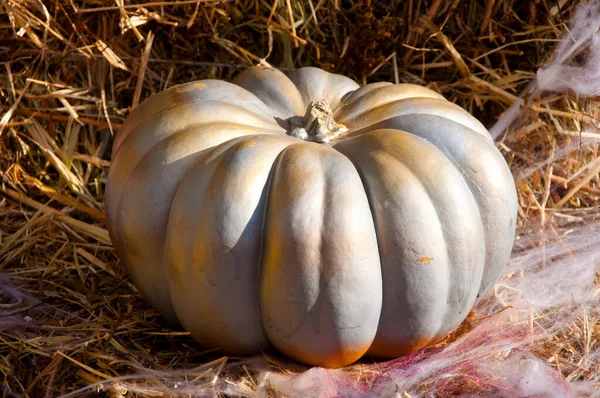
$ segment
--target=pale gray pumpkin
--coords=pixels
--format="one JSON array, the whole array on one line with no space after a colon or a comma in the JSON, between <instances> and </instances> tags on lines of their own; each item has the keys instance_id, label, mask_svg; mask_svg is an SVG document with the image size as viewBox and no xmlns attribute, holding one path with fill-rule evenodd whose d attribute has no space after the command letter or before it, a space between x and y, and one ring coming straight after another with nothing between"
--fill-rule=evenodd
<instances>
[{"instance_id":1,"label":"pale gray pumpkin","mask_svg":"<svg viewBox=\"0 0 600 398\"><path fill-rule=\"evenodd\" d=\"M361 87L350 79L315 68L299 68L288 77L273 68L253 67L240 74L232 83L208 79L172 87L149 98L131 113L116 137L106 192L106 207L110 232L116 251L142 295L166 318L179 321L200 344L234 355L253 354L272 344L285 355L309 364L336 368L353 362L365 354L381 357L401 356L442 339L465 319L478 297L486 294L499 276L512 250L518 201L512 174L485 127L467 112L427 88L408 84L375 83Z\"/></svg>"}]
</instances>

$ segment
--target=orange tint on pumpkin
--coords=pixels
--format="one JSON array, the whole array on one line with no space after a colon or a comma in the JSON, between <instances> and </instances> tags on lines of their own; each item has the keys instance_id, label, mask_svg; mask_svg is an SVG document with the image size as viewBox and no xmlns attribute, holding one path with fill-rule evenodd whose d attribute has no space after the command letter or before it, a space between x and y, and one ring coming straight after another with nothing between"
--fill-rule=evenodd
<instances>
[{"instance_id":1,"label":"orange tint on pumpkin","mask_svg":"<svg viewBox=\"0 0 600 398\"><path fill-rule=\"evenodd\" d=\"M207 86L205 84L198 82L194 82L196 83L192 83L181 85L182 86L176 88L177 92L182 93L186 92L190 92L196 90L202 91L202 90L206 89Z\"/></svg>"},{"instance_id":2,"label":"orange tint on pumpkin","mask_svg":"<svg viewBox=\"0 0 600 398\"><path fill-rule=\"evenodd\" d=\"M378 343L374 342L369 349L366 356L381 358L394 358L408 355L413 353L424 347L430 346L439 342L446 338L448 334L445 333L440 335L424 337L411 344L400 345L394 344Z\"/></svg>"},{"instance_id":3,"label":"orange tint on pumpkin","mask_svg":"<svg viewBox=\"0 0 600 398\"><path fill-rule=\"evenodd\" d=\"M340 347L336 353L326 358L320 355L312 355L297 349L289 349L281 350L285 355L298 361L314 366L318 366L326 368L338 368L352 364L363 356L369 348L371 344L360 347L350 347L344 348Z\"/></svg>"}]
</instances>

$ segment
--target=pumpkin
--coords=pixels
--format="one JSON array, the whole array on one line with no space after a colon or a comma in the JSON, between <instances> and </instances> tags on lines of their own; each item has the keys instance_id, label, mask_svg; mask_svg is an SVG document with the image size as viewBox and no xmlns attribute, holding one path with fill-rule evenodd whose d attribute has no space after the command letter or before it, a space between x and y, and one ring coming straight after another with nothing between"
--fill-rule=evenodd
<instances>
[{"instance_id":1,"label":"pumpkin","mask_svg":"<svg viewBox=\"0 0 600 398\"><path fill-rule=\"evenodd\" d=\"M202 345L230 355L250 355L272 346L300 363L335 368L352 363L364 355L383 358L402 356L443 339L464 320L478 298L486 295L498 278L512 250L517 210L516 190L510 170L485 127L469 113L428 88L410 84L374 83L360 86L349 78L312 67L297 69L288 76L274 68L259 66L242 71L232 82L208 79L175 86L151 96L131 112L115 139L105 195L109 230L116 252L144 298L166 318L178 322Z\"/></svg>"}]
</instances>

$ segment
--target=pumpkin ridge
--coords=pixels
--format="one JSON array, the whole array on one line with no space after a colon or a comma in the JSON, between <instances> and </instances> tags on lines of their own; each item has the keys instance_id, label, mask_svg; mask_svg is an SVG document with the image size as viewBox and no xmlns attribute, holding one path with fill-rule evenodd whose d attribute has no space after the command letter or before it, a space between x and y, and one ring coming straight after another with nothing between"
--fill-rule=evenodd
<instances>
[{"instance_id":1,"label":"pumpkin ridge","mask_svg":"<svg viewBox=\"0 0 600 398\"><path fill-rule=\"evenodd\" d=\"M144 170L148 159L152 159L152 156L156 150L159 150L161 146L168 146L172 140L176 140L181 133L189 132L190 129L194 129L195 125L188 129L184 129L164 140L160 141L145 155L140 159L124 182L116 203L116 207L120 209L125 209L124 201L128 199L129 192L135 192L137 183L133 180L138 170ZM123 211L116 212L113 227L115 235L114 243L115 249L119 252L126 252L121 256L124 264L132 278L137 277L136 272L131 268L136 268L134 264L130 264L133 249L126 238L127 230L132 227L129 222L124 221L124 216ZM192 167L196 160L188 158L198 158L205 151L199 151L187 156L186 160L191 162L188 168ZM149 295L142 285L139 289L143 296ZM172 320L173 316L167 316L164 310L159 312ZM172 197L167 210L168 215L172 202ZM163 244L166 239L166 232L163 238ZM147 301L154 302L153 298ZM156 206L150 207L155 210ZM184 173L180 180L186 175ZM127 249L123 248L124 245Z\"/></svg>"},{"instance_id":2,"label":"pumpkin ridge","mask_svg":"<svg viewBox=\"0 0 600 398\"><path fill-rule=\"evenodd\" d=\"M313 72L322 78L321 86L324 87L328 86L330 82L330 75L328 72L312 67L302 67L299 71L295 71L291 73L290 79L294 84L297 88L303 100L304 104L308 104L316 99L313 94L305 90L309 87L301 87L304 89L300 89L301 83L304 83L304 77L303 72Z\"/></svg>"},{"instance_id":3,"label":"pumpkin ridge","mask_svg":"<svg viewBox=\"0 0 600 398\"><path fill-rule=\"evenodd\" d=\"M315 67L302 67L293 71L289 76L290 80L294 83L303 98L304 104L308 104L312 101L317 101L323 99L329 102L333 110L337 107L341 100L348 92L353 92L361 87L353 80L345 76L328 72Z\"/></svg>"},{"instance_id":4,"label":"pumpkin ridge","mask_svg":"<svg viewBox=\"0 0 600 398\"><path fill-rule=\"evenodd\" d=\"M446 101L444 97L436 92L425 87L407 83L399 84L388 84L374 89L367 92L355 99L344 104L336 109L335 116L340 120L346 121L355 119L360 117L366 113L378 108L400 100L423 98L421 99L436 99ZM368 87L368 85L362 87L360 88ZM379 97L385 97L380 99Z\"/></svg>"},{"instance_id":5,"label":"pumpkin ridge","mask_svg":"<svg viewBox=\"0 0 600 398\"><path fill-rule=\"evenodd\" d=\"M191 130L202 129L203 127L224 126L236 126L254 128L256 127L246 126L240 124L228 122L212 123L199 122L188 125L157 141L153 145L149 147L145 153L140 155L135 163L131 162L131 155L119 162L120 157L113 157L113 162L107 178L107 186L105 192L105 210L109 215L113 213L113 208L118 208L121 199L123 195L123 191L127 185L131 176L139 165L148 154L166 141L183 134L187 133ZM119 180L114 180L115 175L121 175L124 173L128 176L120 176ZM109 224L109 234L114 229L110 222ZM121 162L125 162L124 166ZM123 167L126 167L124 172Z\"/></svg>"},{"instance_id":6,"label":"pumpkin ridge","mask_svg":"<svg viewBox=\"0 0 600 398\"><path fill-rule=\"evenodd\" d=\"M418 171L416 171L413 167L402 159L387 153L396 161L402 164L412 175L417 184L422 188L426 195L426 199L430 203L431 207L435 213L435 219L441 220L442 219L439 208L436 204L431 191L429 187L423 184ZM440 220L439 224L440 229L443 239L442 241L444 246L445 258L447 262L445 269L446 279L451 282L452 278L452 271L455 265L447 243L449 240L448 232L443 223ZM435 336L443 333L442 329L445 322L440 321L434 332L429 336L429 339L425 338L425 341L421 341L422 346L427 346ZM447 305L451 300L451 286L448 286L445 293ZM448 314L448 307L444 313Z\"/></svg>"},{"instance_id":7,"label":"pumpkin ridge","mask_svg":"<svg viewBox=\"0 0 600 398\"><path fill-rule=\"evenodd\" d=\"M465 185L465 191L472 199L475 205L474 207L478 215L477 220L481 227L481 231L485 235L485 228L479 209L478 202L468 184L464 179L464 173L461 168L457 167L451 156L450 156L428 140L417 135L407 132L407 134L413 135L419 139L425 141L438 151L442 158L447 159L454 169L459 177L460 176ZM446 245L446 249L450 263L448 269L448 280L451 281L453 280L451 272L458 267L451 254L448 245ZM444 335L448 332L441 327L434 335L431 340L426 343L426 345L430 345L437 336ZM450 241L446 223L442 223L442 232L444 236L444 241L446 242ZM481 278L485 264L485 255L483 256L484 262L481 266L481 271L479 277L475 282L479 285L481 284ZM451 283L448 290L448 302L452 301L451 292L452 294L452 283ZM443 324L448 321L448 318L453 315L450 311L446 311ZM418 176L417 180L421 183L421 178L417 175L421 172L418 168L416 174L414 169L407 165L410 170ZM438 218L442 219L438 206L434 205L433 207L435 210ZM466 311L463 318L467 315L470 308L472 307L473 303L469 303L466 307ZM432 194L428 188L429 187L423 186L429 197L432 200ZM459 325L462 319L458 322L455 322L453 327L449 330L452 330ZM485 252L485 243L483 249ZM467 250L473 250L471 247ZM433 199L431 203L435 203Z\"/></svg>"},{"instance_id":8,"label":"pumpkin ridge","mask_svg":"<svg viewBox=\"0 0 600 398\"><path fill-rule=\"evenodd\" d=\"M414 179L415 183L419 185L427 196L427 200L431 207L436 213L435 219L440 220L439 212L433 201L431 193L420 180L414 170L400 158L382 149L381 151L389 160L398 164L411 174ZM446 279L450 280L449 274L452 268L452 264L451 258L447 244L447 234L441 222L439 222L439 227L443 237L442 243L444 247L445 257L447 264L445 268L447 277ZM420 340L418 345L415 350L428 345L435 336L439 335L443 324L440 320L439 324L431 334ZM374 200L369 193L370 191L365 184L365 190L370 203ZM378 220L374 216L374 221L376 228L379 245L379 235ZM419 257L418 253L412 248L408 248L409 251L415 254L415 257ZM375 347L380 344L376 336L373 344ZM385 304L386 289L383 289L384 302ZM450 289L446 290L446 297L449 297ZM382 311L381 316L383 319L384 313L384 309L382 304ZM361 166L355 165L359 171ZM401 133L412 134L402 131L398 131ZM382 261L382 275L384 271ZM371 133L375 133L379 131L372 131ZM365 174L359 173L361 177ZM379 221L385 222L384 219ZM351 154L347 157L351 158Z\"/></svg>"},{"instance_id":9,"label":"pumpkin ridge","mask_svg":"<svg viewBox=\"0 0 600 398\"><path fill-rule=\"evenodd\" d=\"M242 145L248 139L253 139L247 136L234 139L225 142L210 149L205 156L208 159L200 159L195 165L197 168L200 160L204 160L204 164L215 162L215 166L207 182L207 188L202 197L198 197L199 203L203 204L212 199L213 192L216 191L215 185L219 185L218 179L223 177L223 174L227 174L227 164L233 154L229 153L235 146ZM189 253L186 257L193 260L205 254L197 248L199 243L204 243L202 239L197 239L198 230L203 228L202 222L199 220L193 223L197 226L194 228L189 241L191 242L188 246ZM216 282L211 277L205 268L199 271L204 277L207 283L212 286L216 286ZM241 268L237 260L234 265L234 274L239 273ZM199 214L202 215L202 209Z\"/></svg>"},{"instance_id":10,"label":"pumpkin ridge","mask_svg":"<svg viewBox=\"0 0 600 398\"><path fill-rule=\"evenodd\" d=\"M360 87L353 91L347 93L340 99L340 103L338 105L334 110L339 111L340 108L351 105L357 100L361 98L368 93L381 88L393 85L393 83L389 82L382 81L380 82L376 82L360 86Z\"/></svg>"},{"instance_id":11,"label":"pumpkin ridge","mask_svg":"<svg viewBox=\"0 0 600 398\"><path fill-rule=\"evenodd\" d=\"M442 99L416 97L414 98L408 98L390 102L378 107L369 110L359 115L354 116L352 120L343 120L352 132L349 136L352 136L363 130L374 130L373 126L391 118L412 115L434 115L460 124L474 131L483 136L492 143L493 141L491 137L483 125L476 119L462 108L452 102ZM461 116L465 118L461 121L455 119Z\"/></svg>"},{"instance_id":12,"label":"pumpkin ridge","mask_svg":"<svg viewBox=\"0 0 600 398\"><path fill-rule=\"evenodd\" d=\"M142 157L123 184L116 207L123 210L114 214L114 222L109 223L111 236L116 250L134 280L145 298L152 303L166 303L157 306L161 314L171 320L175 320L175 313L170 306L170 298L162 298L160 293L156 295L150 281L140 274L140 268L144 262L144 274L152 275L159 266L150 264L158 260L147 255L148 250L144 250L144 243L150 243L150 251L157 251L156 239L164 246L166 239L166 232L160 237L157 230L166 229L171 205L178 185L199 158L223 143L216 144L199 151L194 151L200 137L196 132L199 126L193 125L186 129L183 129L161 141ZM148 196L148 190L157 187L149 180L152 176L140 181L140 176L144 177L153 168L157 169L157 173L171 173L166 182L159 181L160 191ZM238 136L227 139L224 143L234 144L237 142L263 135L256 132L250 133L241 128ZM226 129L237 125L222 123L209 126L201 135L214 135L223 134L219 129ZM176 156L167 164L161 166L157 161L164 162L167 158L164 154L166 150L171 157L182 152L172 148L174 144L190 154ZM176 163L187 163L186 169L181 172L175 171L179 177L172 175ZM169 198L158 199L157 203L148 202L149 199L159 197L172 189ZM143 217L139 211L147 209L148 217ZM121 212L129 207L129 212L126 218ZM112 207L108 206L107 213L112 216ZM145 192L140 199L138 188ZM180 142L183 134L187 134L187 138ZM186 142L196 143L190 147ZM155 159L155 155L162 155L159 159ZM146 227L137 226L141 223ZM139 202L145 203L141 207ZM168 207L161 207L166 203ZM164 225L157 223L164 221ZM140 278L146 282L140 282Z\"/></svg>"},{"instance_id":13,"label":"pumpkin ridge","mask_svg":"<svg viewBox=\"0 0 600 398\"><path fill-rule=\"evenodd\" d=\"M113 159L117 155L119 151L135 131L138 131L141 126L149 123L149 121L163 114L173 112L176 108L181 108L187 105L198 103L213 104L220 104L233 107L238 108L237 112L242 111L247 112L247 116L252 115L256 117L256 120L266 123L265 126L260 126L266 129L268 128L270 124L274 127L273 132L281 132L276 122L275 124L275 119L272 120L264 115L258 113L228 102L202 99L193 99L187 101L181 102L162 108L158 111L148 116L133 126L128 130L120 130L118 135L125 134L121 140L113 147L112 154ZM211 124L216 122L210 121ZM224 122L228 122L226 118ZM236 112L236 109L231 110Z\"/></svg>"},{"instance_id":14,"label":"pumpkin ridge","mask_svg":"<svg viewBox=\"0 0 600 398\"><path fill-rule=\"evenodd\" d=\"M356 171L348 159L326 145L300 142L287 148L281 155L273 175L273 184L270 192L266 227L261 295L263 318L270 340L278 350L298 360L316 365L327 363L348 351L353 352L347 359L353 361L364 353L365 344L370 345L375 334L380 310L381 279L374 227L363 186ZM333 201L333 197L348 200L347 206L356 212L351 221ZM346 347L344 352L339 351L339 347ZM359 191L363 196L356 198ZM304 172L304 164L309 169Z\"/></svg>"},{"instance_id":15,"label":"pumpkin ridge","mask_svg":"<svg viewBox=\"0 0 600 398\"><path fill-rule=\"evenodd\" d=\"M277 111L277 117L287 117L297 114L305 109L305 102L297 86L291 81L289 77L277 69L268 67L258 66L254 66L245 70L235 77L232 83L243 88L257 97L268 108ZM284 102L289 99L289 103Z\"/></svg>"},{"instance_id":16,"label":"pumpkin ridge","mask_svg":"<svg viewBox=\"0 0 600 398\"><path fill-rule=\"evenodd\" d=\"M322 279L319 274L319 292L316 293L317 297L314 301L313 306L309 311L304 314L301 321L298 322L298 326L295 330L286 332L281 328L274 326L268 325L288 338L299 331L305 323L307 318L312 318L316 327L316 324L314 310L319 302L319 297L321 289L321 284ZM272 170L272 174L274 177L280 164L287 153L304 145L304 142L299 142L289 146L282 151L280 153L274 162ZM322 237L318 243L318 252L322 258ZM322 225L323 215L322 212L316 218L321 221L319 229L322 234ZM269 200L267 198L267 205L265 213L265 224L267 220L268 204ZM321 196L321 202L324 203L326 199L324 192ZM263 272L265 268L264 259L260 259L264 261L261 264L261 269ZM264 234L263 241L267 239L268 232ZM269 199L272 194L270 189L268 195ZM276 189L273 183L270 188L272 189ZM319 175L323 175L323 173L316 173ZM262 286L258 289L262 290ZM324 181L323 185L327 184Z\"/></svg>"},{"instance_id":17,"label":"pumpkin ridge","mask_svg":"<svg viewBox=\"0 0 600 398\"><path fill-rule=\"evenodd\" d=\"M126 136L118 149L113 148L113 163L110 170L108 178L115 173L122 173L118 155L119 151L128 145L134 147L136 152L132 153L128 153L128 155L125 159L126 164L131 164L131 156L135 155L138 161L154 147L164 140L180 131L194 126L218 124L224 122L215 120L203 121L196 123L192 122L184 124L177 129L166 129L158 133L154 133L153 140L142 140L145 131L143 127L150 125L151 131L155 132L157 129L156 123L161 123L155 119L146 119ZM276 128L269 131L269 123L262 126L256 126L223 120L226 123L263 129L264 133L280 134L282 132ZM176 105L179 107L188 106L192 103L197 103L202 101L191 101L187 103ZM199 110L192 108L185 111L195 114ZM155 116L165 112L174 109L171 108L158 112ZM163 120L162 124L167 125L169 120ZM241 111L244 109L233 105ZM249 113L244 116L253 115L253 113ZM272 126L277 126L274 122ZM129 167L133 169L135 165ZM214 100L211 104L215 104Z\"/></svg>"},{"instance_id":18,"label":"pumpkin ridge","mask_svg":"<svg viewBox=\"0 0 600 398\"><path fill-rule=\"evenodd\" d=\"M429 155L433 151L437 154L432 160L438 159L449 166L452 162L445 157L444 153L426 140L411 133L398 130L376 130L335 145L335 148L341 151L351 159L355 165L364 182L365 176L363 166L368 167L365 159L358 161L363 154L378 150L403 167L414 176L414 184L420 185L423 191L428 198L435 215L432 219L438 220L440 228L440 232L444 238L439 241L444 243L444 247L443 252L446 252L447 266L446 271L448 276L443 280L447 280L448 291L447 295L448 299L444 301L444 310L439 310L443 315L439 322L438 326L431 325L427 327L427 336L420 334L421 337L418 343L419 347L415 347L411 348L410 352L423 346L429 344L458 325L462 319L456 322L457 313L465 312L465 317L471 303L475 298L476 288L459 293L465 297L461 300L452 297L456 294L452 291L456 289L455 280L461 281L465 278L456 275L459 274L474 272L467 269L461 270L460 265L456 261L457 256L463 256L462 252L457 252L449 246L458 236L459 240L465 231L480 230L482 227L481 221L479 217L472 217L469 222L470 227L463 231L462 227L458 230L452 232L447 229L446 225L449 221L442 222L445 216L440 211L444 209L445 205L440 206L439 197L436 201L428 185L423 185L423 178L426 178L422 174L432 167L423 166L421 159L418 161L419 167L415 169L418 163L410 162L406 162L404 158L398 154L392 153L392 148L384 148L383 141L362 141L371 137L390 137L400 134L416 142L421 142L427 145L423 148L428 148ZM387 328L391 327L390 322L396 322L389 320L391 306L386 311L385 306L382 310L382 315L381 322L378 328L378 336L373 345L373 349L370 349L371 354L380 355L387 339L391 338L389 332L382 334L382 327L387 324ZM455 197L455 200L465 197L471 197L471 205L470 210L478 211L477 205L470 190L459 171L452 164L451 173L457 181L461 181L464 186L461 194ZM390 256L388 247L388 253L382 253L382 268L384 284L384 298L392 292L385 289L385 281L393 278L389 273L391 269ZM377 226L377 233L380 250L390 243L385 243L380 239L381 222L388 223L388 219L380 219L384 215L378 216L374 210L374 219ZM379 190L379 194L371 188L369 182L364 185L371 204L374 200L382 204L383 198L381 197L374 198L373 193L377 196L381 196L383 191ZM475 273L481 274L484 265L482 260L486 257L481 255L481 262L476 258L471 259L471 265ZM418 153L409 152L410 156L418 157ZM482 248L484 248L483 239L475 238L481 241ZM481 248L467 248L467 250L478 250ZM384 303L391 305L388 300L384 299ZM431 180L428 184L431 184L435 181ZM409 353L403 351L402 355ZM455 213L456 218L460 213ZM398 141L398 145L404 141ZM384 341L380 340L386 336ZM458 223L462 223L461 219ZM474 279L478 279L476 275ZM467 282L466 285L470 286Z\"/></svg>"},{"instance_id":19,"label":"pumpkin ridge","mask_svg":"<svg viewBox=\"0 0 600 398\"><path fill-rule=\"evenodd\" d=\"M243 341L244 352L256 353L268 344L268 338L264 330L257 287L261 277L260 255L264 230L264 213L267 207L267 196L269 180L274 161L285 147L294 143L293 139L281 136L253 135L230 140L208 151L185 176L174 200L169 223L169 240L166 244L169 251L169 273L171 281L170 289L176 311L186 329L194 331L194 337L202 341L209 347L222 346L226 353L238 352ZM180 227L192 232L182 238L176 236ZM219 328L220 323L229 332L228 336L222 334ZM251 321L253 330L245 330L242 326ZM178 225L182 217L187 218L184 225ZM244 337L251 332L254 338ZM189 289L189 293L185 293L184 288Z\"/></svg>"},{"instance_id":20,"label":"pumpkin ridge","mask_svg":"<svg viewBox=\"0 0 600 398\"><path fill-rule=\"evenodd\" d=\"M439 151L440 155L451 163L457 175L460 176L464 183L464 191L473 199L474 207L478 214L477 221L485 235L485 229L476 200L470 187L464 179L464 174L449 157L432 143L424 138L418 136L408 132L406 133L412 135L417 138L426 142ZM454 315L448 308L437 332L432 335L430 340L423 344L425 346L430 345L437 337L446 335L461 323L463 319L461 318L459 322L454 322L454 326L448 327L446 323L449 322L449 318ZM445 246L449 263L447 269L447 278L450 282L447 294L447 304L453 302L452 291L453 272L458 266L453 256L447 243L446 242ZM422 183L419 169L415 170L414 166L404 163L407 168L415 175L417 181L420 182L427 195L428 199L432 201L432 206L436 213L436 217L441 220L443 216L440 211L439 205L436 205L433 195L429 187ZM446 223L441 223L441 229L445 242L451 241L450 236ZM476 284L480 286L482 273L485 266L485 254L484 257L484 263L480 265L481 270L479 278L474 278ZM467 315L473 303L463 304L463 308L467 308L463 318ZM468 250L478 250L475 248L468 248ZM466 299L468 303L468 297L462 297ZM485 244L483 249L485 252Z\"/></svg>"},{"instance_id":21,"label":"pumpkin ridge","mask_svg":"<svg viewBox=\"0 0 600 398\"><path fill-rule=\"evenodd\" d=\"M145 118L151 117L158 112L165 109L165 103L172 105L183 103L190 101L219 101L229 104L239 106L244 109L257 114L269 114L270 109L257 97L252 98L253 94L242 88L232 83L220 80L210 79L204 79L190 82L170 87L153 95L145 100L132 110L120 129L120 133L124 133L125 136L138 125L137 119L144 114L149 113ZM194 97L192 92L194 88L203 93L210 91L216 91L220 89L231 90L231 89L244 90L235 94L236 98L241 94L249 97L265 108L260 110L255 104L249 107L241 106L234 102L226 101L227 97L221 97L217 96L216 99L207 98L202 96ZM117 147L121 145L122 138L118 137L122 134L117 134L113 147ZM245 102L240 101L241 105Z\"/></svg>"},{"instance_id":22,"label":"pumpkin ridge","mask_svg":"<svg viewBox=\"0 0 600 398\"><path fill-rule=\"evenodd\" d=\"M514 234L514 227L507 222L511 219L516 221L517 205L516 191L511 173L502 155L494 143L471 129L455 121L449 120L442 116L430 114L406 114L383 120L370 127L374 129L393 129L406 131L428 140L449 157L460 171L469 178L464 180L469 184L480 209L486 240L486 263L479 293L480 298L484 296L499 277L510 256ZM355 133L354 138L366 133L368 128ZM471 169L474 163L479 170ZM479 183L474 182L479 177Z\"/></svg>"},{"instance_id":23,"label":"pumpkin ridge","mask_svg":"<svg viewBox=\"0 0 600 398\"><path fill-rule=\"evenodd\" d=\"M258 277L255 285L256 289L256 294L257 310L261 321L261 325L267 337L268 342L272 345L266 330L267 328L262 309L262 288L265 264L265 253L266 239L268 235L266 231L267 216L269 207L271 192L273 185L273 179L276 168L276 166L284 152L290 147L287 147L282 149L274 159L266 181L263 194L264 206L263 212L261 216L261 235L257 267L258 265ZM291 144L291 146L296 144Z\"/></svg>"}]
</instances>

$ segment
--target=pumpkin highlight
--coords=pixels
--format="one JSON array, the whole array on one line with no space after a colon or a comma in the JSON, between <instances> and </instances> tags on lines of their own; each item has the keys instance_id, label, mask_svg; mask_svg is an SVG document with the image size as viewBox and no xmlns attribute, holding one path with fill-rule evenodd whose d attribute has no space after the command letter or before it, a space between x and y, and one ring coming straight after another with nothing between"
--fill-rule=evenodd
<instances>
[{"instance_id":1,"label":"pumpkin highlight","mask_svg":"<svg viewBox=\"0 0 600 398\"><path fill-rule=\"evenodd\" d=\"M166 318L178 322L203 346L222 349L225 354L249 356L272 345L290 358L312 365L338 367L350 364L364 355L389 358L404 355L441 340L464 320L478 298L486 295L498 278L512 251L517 211L516 189L510 170L484 126L463 109L424 87L408 84L373 83L361 87L350 79L311 67L296 70L289 77L272 68L251 67L231 82L205 80L172 87L147 99L132 112L115 139L106 190L106 208L109 230L116 251L142 296Z\"/></svg>"}]
</instances>

